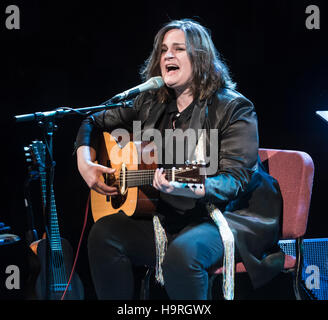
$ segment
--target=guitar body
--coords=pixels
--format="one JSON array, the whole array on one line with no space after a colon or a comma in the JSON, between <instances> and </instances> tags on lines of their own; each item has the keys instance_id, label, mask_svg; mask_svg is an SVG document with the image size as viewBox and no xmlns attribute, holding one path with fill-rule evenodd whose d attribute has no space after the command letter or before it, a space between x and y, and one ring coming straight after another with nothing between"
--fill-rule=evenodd
<instances>
[{"instance_id":1,"label":"guitar body","mask_svg":"<svg viewBox=\"0 0 328 320\"><path fill-rule=\"evenodd\" d=\"M119 143L116 140L111 134L104 132L100 152L98 152L98 163L102 165L116 169L114 176L111 180L119 181L123 171L129 174L133 171L142 170L155 170L157 167L157 153L155 145L150 142L129 142L123 146ZM108 197L91 190L91 205L94 222L104 216L114 214L123 211L127 216L138 215L151 215L155 210L158 197L158 191L150 185L137 186L133 187L126 187L121 184L119 187L121 194L117 196ZM147 162L153 162L148 165L142 161L147 158ZM155 161L148 161L150 159Z\"/></svg>"},{"instance_id":2,"label":"guitar body","mask_svg":"<svg viewBox=\"0 0 328 320\"><path fill-rule=\"evenodd\" d=\"M40 272L36 280L35 289L36 299L43 300L60 300L66 288L68 278L69 279L72 268L73 254L72 248L67 240L61 239L62 252L57 254L62 256L56 258L56 253L55 253L49 276L50 280L50 287L48 291L46 285L48 249L47 248L47 239L42 239L32 243L31 246L32 251L37 254L40 262ZM68 289L63 300L84 300L84 290L83 285L78 275L74 272ZM60 279L64 279L67 281L60 281Z\"/></svg>"}]
</instances>

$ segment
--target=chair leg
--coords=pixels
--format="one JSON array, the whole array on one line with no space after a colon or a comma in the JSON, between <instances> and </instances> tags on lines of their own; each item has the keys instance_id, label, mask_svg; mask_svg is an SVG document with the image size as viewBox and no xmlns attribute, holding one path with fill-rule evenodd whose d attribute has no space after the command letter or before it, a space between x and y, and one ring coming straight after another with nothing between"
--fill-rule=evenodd
<instances>
[{"instance_id":1,"label":"chair leg","mask_svg":"<svg viewBox=\"0 0 328 320\"><path fill-rule=\"evenodd\" d=\"M140 293L140 299L143 300L149 300L149 296L150 280L151 276L153 272L153 270L150 266L147 271L145 276L142 281Z\"/></svg>"},{"instance_id":2,"label":"chair leg","mask_svg":"<svg viewBox=\"0 0 328 320\"><path fill-rule=\"evenodd\" d=\"M208 289L207 300L213 300L213 296L212 292L213 290L213 285L215 280L217 276L218 275L213 274L209 274L208 277Z\"/></svg>"},{"instance_id":3,"label":"chair leg","mask_svg":"<svg viewBox=\"0 0 328 320\"><path fill-rule=\"evenodd\" d=\"M302 300L302 298L300 292L300 284L302 275L303 261L303 238L301 237L296 239L296 267L295 271L293 275L293 287L295 296L297 300Z\"/></svg>"}]
</instances>

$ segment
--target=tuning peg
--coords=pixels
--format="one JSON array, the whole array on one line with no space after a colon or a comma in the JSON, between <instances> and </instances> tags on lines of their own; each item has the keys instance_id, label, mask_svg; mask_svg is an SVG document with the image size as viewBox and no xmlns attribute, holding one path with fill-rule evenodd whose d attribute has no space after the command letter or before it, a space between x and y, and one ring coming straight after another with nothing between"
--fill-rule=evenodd
<instances>
[{"instance_id":1,"label":"tuning peg","mask_svg":"<svg viewBox=\"0 0 328 320\"><path fill-rule=\"evenodd\" d=\"M185 162L186 165L189 165L190 163L189 159L188 161L187 159Z\"/></svg>"},{"instance_id":2,"label":"tuning peg","mask_svg":"<svg viewBox=\"0 0 328 320\"><path fill-rule=\"evenodd\" d=\"M30 151L30 147L25 146L24 149L24 151Z\"/></svg>"}]
</instances>

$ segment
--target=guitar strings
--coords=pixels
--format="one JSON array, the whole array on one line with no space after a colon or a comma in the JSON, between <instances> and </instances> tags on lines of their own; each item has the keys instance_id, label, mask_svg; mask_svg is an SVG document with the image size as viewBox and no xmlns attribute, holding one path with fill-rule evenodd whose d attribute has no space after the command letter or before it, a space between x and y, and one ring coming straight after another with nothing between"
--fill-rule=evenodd
<instances>
[{"instance_id":1,"label":"guitar strings","mask_svg":"<svg viewBox=\"0 0 328 320\"><path fill-rule=\"evenodd\" d=\"M131 179L136 178L134 179L144 178L148 178L153 176L155 172L155 170L144 170L140 171L136 170L130 170L125 173L126 179ZM182 173L177 169L175 170L171 169L167 169L169 170L165 170L166 177L167 176L173 176L173 172L175 172L175 175L178 175ZM121 172L120 171L120 175L119 179L122 179L122 177L120 177L124 174ZM190 169L192 170L184 171L187 172L191 172L194 170Z\"/></svg>"},{"instance_id":2,"label":"guitar strings","mask_svg":"<svg viewBox=\"0 0 328 320\"><path fill-rule=\"evenodd\" d=\"M59 291L67 285L67 281L66 270L63 259L62 248L61 243L61 239L59 235L59 230L57 217L53 212L51 215L51 222L52 226L51 230L56 234L51 234L51 261L53 278L54 282L52 285L54 292ZM52 198L51 202L51 206L56 210L54 201L53 196L53 190L51 190L51 194ZM54 244L56 247L58 248L54 248Z\"/></svg>"},{"instance_id":3,"label":"guitar strings","mask_svg":"<svg viewBox=\"0 0 328 320\"><path fill-rule=\"evenodd\" d=\"M125 183L127 187L135 187L148 184L152 184L153 179L156 169L147 169L143 170L127 170L124 175L122 171L120 171L118 176L116 177L116 181L121 185ZM174 169L165 169L166 179L170 181L173 179L173 172L174 174L176 179L178 179L180 174L184 172L186 172L190 173L196 169L197 168L193 168L188 170L184 170L181 173L181 169L176 169L172 168ZM193 181L194 183L196 182L197 184L197 181Z\"/></svg>"},{"instance_id":4,"label":"guitar strings","mask_svg":"<svg viewBox=\"0 0 328 320\"><path fill-rule=\"evenodd\" d=\"M53 229L56 228L56 234L58 235L59 230L57 218L56 214L54 214L53 210L57 211L55 206L53 186L52 185L54 176L53 155L51 151L53 149L49 146L48 141L45 136L44 142L45 140L45 147L47 148L49 156L51 161L50 172L50 177L51 181L50 183L51 187L50 192L51 201L50 205L51 205L50 215L49 219L50 219L51 229L48 236L48 240L50 248L49 248L51 253L50 256L50 261L52 269L52 277L49 281L54 281L54 283L49 283L51 290L51 285L55 286L58 282L60 283L64 283L63 271L62 268L57 268L54 266L61 266L60 261L62 259L62 255L56 255L53 249L53 242L54 238ZM61 242L59 236L59 248L61 248ZM43 171L45 179L46 181L46 172ZM55 264L53 263L55 260ZM58 238L57 241L58 244ZM56 270L59 269L59 273L58 270Z\"/></svg>"},{"instance_id":5,"label":"guitar strings","mask_svg":"<svg viewBox=\"0 0 328 320\"><path fill-rule=\"evenodd\" d=\"M132 171L127 171L125 174L125 180L128 181L136 181L142 179L146 180L154 177L155 170L149 170L149 172L143 172L147 170L143 170L142 172L140 171L136 171L130 172ZM166 177L171 178L173 177L173 172L174 170L170 169L165 172L166 173ZM123 174L124 173L120 173L120 176L117 178L121 181L124 179ZM177 176L182 173L178 171L180 170L175 170L175 174ZM194 170L191 170L187 173L190 173Z\"/></svg>"},{"instance_id":6,"label":"guitar strings","mask_svg":"<svg viewBox=\"0 0 328 320\"><path fill-rule=\"evenodd\" d=\"M50 216L50 222L51 226L50 231L47 232L48 242L50 253L50 260L51 272L49 285L51 289L56 289L55 285L59 283L64 284L66 280L65 277L65 271L60 268L56 268L56 266L61 266L63 261L62 255L56 255L54 249L53 245L55 240L54 235L54 231L59 232L58 224L59 223L53 220L56 220L56 216L51 211ZM45 187L46 181L45 172L42 172L41 176L41 185L43 201L43 206L45 211L46 201L46 185ZM56 207L53 197L53 190L51 190L51 204L52 210L57 210L52 208ZM57 238L56 242L59 243Z\"/></svg>"}]
</instances>

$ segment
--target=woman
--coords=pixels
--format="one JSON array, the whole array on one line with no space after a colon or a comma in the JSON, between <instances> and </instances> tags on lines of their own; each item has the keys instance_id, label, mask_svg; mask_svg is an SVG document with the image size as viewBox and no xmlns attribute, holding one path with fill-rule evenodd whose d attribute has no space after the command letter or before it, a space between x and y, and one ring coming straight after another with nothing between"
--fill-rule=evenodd
<instances>
[{"instance_id":1,"label":"woman","mask_svg":"<svg viewBox=\"0 0 328 320\"><path fill-rule=\"evenodd\" d=\"M276 181L263 171L258 155L257 117L252 103L236 91L227 68L220 58L206 29L196 22L189 20L170 21L156 34L153 50L141 73L143 81L155 76L162 76L165 86L154 92L143 93L136 99L132 109L118 109L100 112L86 119L82 124L77 137L77 154L79 171L89 187L104 195L117 195L117 189L102 182L99 178L103 173L114 173L112 169L95 164L98 137L102 132L122 128L132 130L132 121L139 120L143 131L154 127L161 132L192 129L216 133L215 139L206 137L206 151L217 150L217 155L210 155L211 166L216 162L217 170L205 179L205 187L195 189L168 182L163 167L156 170L153 181L153 187L160 191L160 199L154 216L159 219L141 219L126 216L123 212L101 218L93 226L89 236L88 248L91 271L98 299L132 299L134 286L133 266L144 265L157 266L158 278L164 285L170 299L207 299L208 274L211 269L222 266L225 253L225 244L217 224L212 219L207 208L209 204L221 211L234 240L236 261L243 260L254 286L258 287L268 281L282 269L284 257L277 247L279 236L279 222L282 209L281 195ZM173 164L163 163L164 168L179 164L175 152ZM163 154L168 149L163 141ZM186 155L182 161L189 159Z\"/></svg>"}]
</instances>

